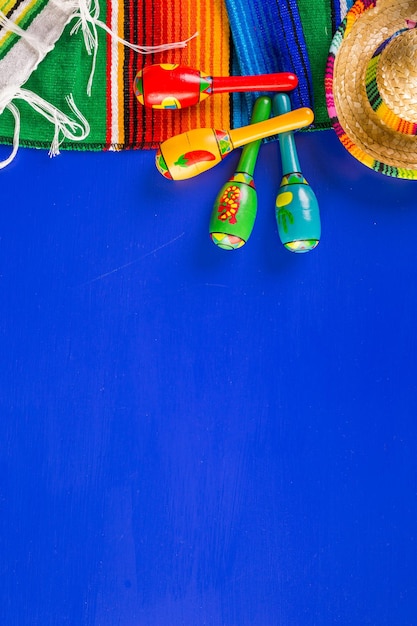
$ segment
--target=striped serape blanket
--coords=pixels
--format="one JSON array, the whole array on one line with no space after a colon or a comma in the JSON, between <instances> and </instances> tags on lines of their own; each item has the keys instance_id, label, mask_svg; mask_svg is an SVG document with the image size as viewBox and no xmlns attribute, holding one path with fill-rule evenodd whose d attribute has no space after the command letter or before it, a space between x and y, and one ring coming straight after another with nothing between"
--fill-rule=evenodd
<instances>
[{"instance_id":1,"label":"striped serape blanket","mask_svg":"<svg viewBox=\"0 0 417 626\"><path fill-rule=\"evenodd\" d=\"M255 94L216 95L191 108L171 111L146 109L138 103L132 87L135 74L146 65L153 63L177 63L202 70L213 76L291 71L297 74L300 84L292 96L294 106L310 106L315 111L315 129L330 128L324 97L324 69L333 33L352 2L340 0L203 0L0 0L0 143L34 147L50 148L52 155L61 149L96 150L151 149L170 136L196 127L233 128L248 123Z\"/></svg>"}]
</instances>

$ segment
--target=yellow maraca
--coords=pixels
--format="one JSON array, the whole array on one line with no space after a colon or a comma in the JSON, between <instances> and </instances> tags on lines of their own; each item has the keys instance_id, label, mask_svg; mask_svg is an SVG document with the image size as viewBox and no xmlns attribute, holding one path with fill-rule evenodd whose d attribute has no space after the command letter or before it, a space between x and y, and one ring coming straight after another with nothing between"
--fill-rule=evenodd
<instances>
[{"instance_id":1,"label":"yellow maraca","mask_svg":"<svg viewBox=\"0 0 417 626\"><path fill-rule=\"evenodd\" d=\"M310 125L314 118L313 110L303 107L271 118L267 120L232 130L219 130L208 128L195 129L172 137L161 143L156 154L156 167L164 177L174 180L182 180L191 178L210 169L216 165L235 148L242 146L254 141Z\"/></svg>"}]
</instances>

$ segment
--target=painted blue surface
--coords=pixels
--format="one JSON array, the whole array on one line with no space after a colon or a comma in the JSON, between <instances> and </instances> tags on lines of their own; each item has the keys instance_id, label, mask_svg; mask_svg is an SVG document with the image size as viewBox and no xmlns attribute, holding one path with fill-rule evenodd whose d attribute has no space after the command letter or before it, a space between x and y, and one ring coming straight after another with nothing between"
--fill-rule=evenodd
<instances>
[{"instance_id":1,"label":"painted blue surface","mask_svg":"<svg viewBox=\"0 0 417 626\"><path fill-rule=\"evenodd\" d=\"M252 239L239 251L219 250L208 238L208 222L215 195L237 163L235 153L210 172L179 184L164 180L154 169L153 153L65 153L51 161L45 153L24 149L1 175L0 248L0 411L0 571L0 623L9 626L366 626L414 626L417 622L417 412L416 183L387 179L366 169L346 153L331 131L296 138L303 170L320 203L323 236L317 250L300 256L283 249L276 230L274 203L281 177L276 144L263 145L255 176L260 204Z\"/></svg>"}]
</instances>

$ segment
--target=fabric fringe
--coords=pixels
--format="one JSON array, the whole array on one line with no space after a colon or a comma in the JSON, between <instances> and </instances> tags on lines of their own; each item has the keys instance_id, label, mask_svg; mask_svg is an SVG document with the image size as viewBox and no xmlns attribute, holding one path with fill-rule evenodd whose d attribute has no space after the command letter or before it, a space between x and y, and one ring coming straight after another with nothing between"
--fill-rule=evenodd
<instances>
[{"instance_id":1,"label":"fabric fringe","mask_svg":"<svg viewBox=\"0 0 417 626\"><path fill-rule=\"evenodd\" d=\"M58 36L48 41L41 40L33 34L24 29L0 10L0 28L15 35L28 45L33 55L33 60L30 64L30 72L34 70L42 60L54 47L66 24L75 19L76 21L70 32L72 36L82 31L86 51L92 58L91 72L86 87L87 93L90 97L95 72L99 42L98 30L103 30L114 40L139 54L152 54L185 47L199 33L195 33L185 40L153 46L144 46L127 41L116 34L100 19L100 8L98 0L50 0L49 5L62 13L65 18L62 22L62 29ZM20 123L20 112L14 101L19 99L25 101L38 113L51 123L54 129L54 133L49 152L50 156L58 155L61 143L66 139L73 141L80 141L86 138L90 131L90 125L77 107L71 94L66 97L66 101L75 119L65 113L33 92L22 88L24 77L22 77L22 83L14 86L7 85L0 89L0 113L6 108L11 112L15 120L12 152L6 159L0 162L0 169L9 165L16 155L19 145ZM40 19L41 13L36 18Z\"/></svg>"},{"instance_id":2,"label":"fabric fringe","mask_svg":"<svg viewBox=\"0 0 417 626\"><path fill-rule=\"evenodd\" d=\"M74 115L75 119L66 114L36 94L28 90L22 88L14 94L13 102L8 103L6 107L12 114L15 120L15 125L12 152L6 159L0 162L0 170L9 165L16 155L19 145L20 119L20 112L14 101L21 100L28 104L38 113L50 122L54 128L54 136L48 153L50 157L56 156L60 154L59 148L62 142L66 139L73 141L79 141L85 139L88 135L90 131L89 123L76 106L72 95L67 96L66 100L70 109Z\"/></svg>"},{"instance_id":3,"label":"fabric fringe","mask_svg":"<svg viewBox=\"0 0 417 626\"><path fill-rule=\"evenodd\" d=\"M77 21L71 31L72 35L78 33L81 27L83 34L84 40L87 53L93 57L92 63L92 67L87 87L87 92L90 96L96 64L98 49L98 29L102 29L116 41L121 44L140 54L153 54L186 47L189 42L199 34L195 33L185 40L177 42L169 43L153 46L143 46L139 44L134 44L120 37L109 28L103 21L99 19L100 9L98 0L78 0L79 8L78 12L73 16Z\"/></svg>"}]
</instances>

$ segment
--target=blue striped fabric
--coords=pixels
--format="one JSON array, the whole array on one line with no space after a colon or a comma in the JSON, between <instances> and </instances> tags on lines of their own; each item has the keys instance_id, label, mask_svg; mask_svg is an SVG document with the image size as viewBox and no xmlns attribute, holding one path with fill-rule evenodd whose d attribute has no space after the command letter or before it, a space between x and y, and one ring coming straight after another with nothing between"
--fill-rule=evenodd
<instances>
[{"instance_id":1,"label":"blue striped fabric","mask_svg":"<svg viewBox=\"0 0 417 626\"><path fill-rule=\"evenodd\" d=\"M320 68L325 65L324 48L319 52L320 58L315 59L311 52L309 56L307 41L309 29L314 28L314 20L317 16L318 4L313 0L224 0L228 13L233 43L232 72L242 74L259 74L283 71L291 71L297 75L299 82L298 87L291 95L292 107L307 106L319 110L316 106L318 88L313 79L312 64L319 63ZM233 126L239 126L248 123L252 106L257 94L235 95L233 97ZM328 35L329 41L354 0L323 0L328 3L326 14L332 17L328 26ZM304 23L300 14L306 15L310 9L311 4L312 21L307 23L304 16ZM325 127L328 118L319 121L318 127ZM324 72L323 75L323 94L319 94L324 99ZM303 8L302 14L299 7ZM320 111L325 110L323 106Z\"/></svg>"},{"instance_id":2,"label":"blue striped fabric","mask_svg":"<svg viewBox=\"0 0 417 626\"><path fill-rule=\"evenodd\" d=\"M333 20L333 34L337 29L344 18L347 12L353 4L354 0L334 0L329 4L331 4Z\"/></svg>"}]
</instances>

